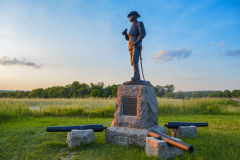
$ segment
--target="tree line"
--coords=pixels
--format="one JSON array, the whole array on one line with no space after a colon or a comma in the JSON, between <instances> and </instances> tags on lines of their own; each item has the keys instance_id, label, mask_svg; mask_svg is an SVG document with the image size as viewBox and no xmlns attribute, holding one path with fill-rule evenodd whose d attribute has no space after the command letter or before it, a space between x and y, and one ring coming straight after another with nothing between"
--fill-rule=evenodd
<instances>
[{"instance_id":1,"label":"tree line","mask_svg":"<svg viewBox=\"0 0 240 160\"><path fill-rule=\"evenodd\" d=\"M169 85L163 86L156 85L158 86L155 86L155 90L156 96L161 97L172 98L177 99L192 98L217 97L221 98L223 97L227 98L232 97L239 98L240 96L240 90L234 89L232 92L228 90L221 91L199 91L187 92L179 91L174 93L175 88L173 84Z\"/></svg>"},{"instance_id":2,"label":"tree line","mask_svg":"<svg viewBox=\"0 0 240 160\"><path fill-rule=\"evenodd\" d=\"M90 83L90 85L89 85L85 83L80 83L77 81L75 81L71 84L69 84L65 86L55 86L44 89L42 88L34 89L31 91L16 91L0 92L0 98L7 98L5 97L12 98L76 98L97 97L107 98L116 97L117 95L117 87L121 85L122 84L115 84L104 87L105 86L103 82L99 82L96 84ZM161 97L180 99L189 98L194 97L192 98L213 97L239 97L240 95L240 90L233 90L232 92L228 90L220 91L205 91L185 92L179 91L174 93L175 88L173 84L162 86L156 85L158 86L153 86L155 90L155 93L157 97Z\"/></svg>"},{"instance_id":3,"label":"tree line","mask_svg":"<svg viewBox=\"0 0 240 160\"><path fill-rule=\"evenodd\" d=\"M115 84L104 87L104 83L103 82L99 82L96 84L91 83L90 85L89 85L85 83L80 83L77 81L75 81L71 84L69 84L65 86L55 86L44 89L42 88L34 89L31 91L16 91L0 92L0 97L19 98L73 98L82 97L80 98L89 97L106 97L104 98L111 97L116 97L117 93L117 87L121 85L119 84L117 85Z\"/></svg>"}]
</instances>

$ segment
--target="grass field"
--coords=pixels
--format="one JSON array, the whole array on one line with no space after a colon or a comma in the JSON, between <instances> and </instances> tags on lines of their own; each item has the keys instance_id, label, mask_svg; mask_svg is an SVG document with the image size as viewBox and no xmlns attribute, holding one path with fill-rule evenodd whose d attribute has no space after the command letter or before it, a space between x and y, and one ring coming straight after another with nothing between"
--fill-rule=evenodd
<instances>
[{"instance_id":1,"label":"grass field","mask_svg":"<svg viewBox=\"0 0 240 160\"><path fill-rule=\"evenodd\" d=\"M94 99L91 98L87 99L0 99L0 159L58 159L67 158L73 155L75 159L157 159L157 157L147 157L144 149L134 145L129 145L125 148L118 145L105 142L104 132L100 133L95 133L96 139L96 143L89 145L83 145L73 148L68 148L66 142L66 137L67 133L47 133L45 130L47 126L61 126L91 124L102 124L109 127L113 119L116 99ZM174 99L158 99L159 121L159 125L163 125L167 122L172 121L203 122L208 122L210 127L198 128L198 137L193 139L183 139L183 142L193 145L195 148L194 154L185 153L181 156L179 156L175 159L200 159L204 160L209 159L239 159L240 137L240 104L233 102L215 98L208 98L184 100ZM168 133L170 136L170 129Z\"/></svg>"},{"instance_id":2,"label":"grass field","mask_svg":"<svg viewBox=\"0 0 240 160\"><path fill-rule=\"evenodd\" d=\"M111 118L89 118L67 117L26 117L24 118L17 118L5 121L6 120L1 121L0 126L0 159L59 159L68 157L70 155L74 155L74 159L153 159L157 159L157 157L147 157L143 148L140 148L134 145L131 145L124 147L118 145L105 142L104 132L99 133L95 133L96 139L96 143L89 145L83 145L73 148L68 148L66 142L66 137L67 133L47 133L45 130L47 126L83 125L84 124L102 124L105 126L109 127L113 119ZM186 116L159 116L159 124L162 125L169 121L208 122L210 127L198 128L198 134L197 138L183 139L183 142L193 145L195 148L195 152L191 154L184 152L183 156L179 156L175 159L199 159L203 160L230 159L236 160L239 159L240 137L240 119L238 115L190 115ZM169 135L171 130L167 130Z\"/></svg>"},{"instance_id":3,"label":"grass field","mask_svg":"<svg viewBox=\"0 0 240 160\"><path fill-rule=\"evenodd\" d=\"M23 116L41 117L44 116L76 116L85 117L112 118L114 115L116 99L87 98L89 99L0 99L0 120L16 117ZM240 104L235 102L218 98L206 98L185 100L179 99L167 99L157 98L158 102L158 107L159 115L200 115L204 114L225 115L240 115Z\"/></svg>"}]
</instances>

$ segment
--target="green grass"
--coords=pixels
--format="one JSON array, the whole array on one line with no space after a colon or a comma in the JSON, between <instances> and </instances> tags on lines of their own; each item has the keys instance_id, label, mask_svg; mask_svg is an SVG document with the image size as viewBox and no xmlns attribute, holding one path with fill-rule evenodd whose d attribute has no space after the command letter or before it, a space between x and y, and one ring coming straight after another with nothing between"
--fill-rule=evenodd
<instances>
[{"instance_id":1,"label":"green grass","mask_svg":"<svg viewBox=\"0 0 240 160\"><path fill-rule=\"evenodd\" d=\"M147 157L143 148L140 148L135 145L131 145L124 147L114 144L105 142L104 132L95 133L96 139L96 143L89 145L83 145L73 148L68 148L66 142L66 137L67 133L47 133L45 130L47 126L65 126L72 125L95 124L102 124L108 127L111 125L113 118L89 118L67 117L22 117L13 119L1 120L0 123L0 159L58 159L66 157L71 153L74 153L75 159L153 159L157 159L157 157ZM193 145L195 148L195 152L191 154L184 152L183 156L179 156L175 159L199 159L203 160L230 159L239 159L240 137L240 119L238 115L189 115L185 116L159 116L159 125L164 125L166 122L173 121L204 122L209 122L209 127L198 128L198 134L197 138L183 139L183 142ZM167 130L169 135L171 130Z\"/></svg>"},{"instance_id":2,"label":"green grass","mask_svg":"<svg viewBox=\"0 0 240 160\"><path fill-rule=\"evenodd\" d=\"M25 116L39 117L50 116L77 116L84 117L113 118L114 115L116 99L96 98L90 98L86 99L0 99L0 120L9 119L16 117ZM240 115L240 104L235 102L218 98L211 98L189 99L191 100L183 99L171 99L157 98L158 102L158 107L159 115L200 115L204 114L225 115Z\"/></svg>"}]
</instances>

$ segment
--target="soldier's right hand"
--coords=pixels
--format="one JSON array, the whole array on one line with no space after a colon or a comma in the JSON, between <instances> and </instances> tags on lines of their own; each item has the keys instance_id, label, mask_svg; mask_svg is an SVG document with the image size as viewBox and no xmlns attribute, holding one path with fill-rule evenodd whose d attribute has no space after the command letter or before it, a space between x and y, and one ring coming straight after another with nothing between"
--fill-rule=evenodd
<instances>
[{"instance_id":1,"label":"soldier's right hand","mask_svg":"<svg viewBox=\"0 0 240 160\"><path fill-rule=\"evenodd\" d=\"M127 33L127 27L122 33L122 35L126 35Z\"/></svg>"}]
</instances>

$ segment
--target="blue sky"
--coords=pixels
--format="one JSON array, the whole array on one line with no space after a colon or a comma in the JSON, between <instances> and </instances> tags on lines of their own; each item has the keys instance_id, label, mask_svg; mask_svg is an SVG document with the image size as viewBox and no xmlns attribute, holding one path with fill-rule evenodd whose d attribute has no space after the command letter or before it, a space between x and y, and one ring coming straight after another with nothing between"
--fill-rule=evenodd
<instances>
[{"instance_id":1,"label":"blue sky","mask_svg":"<svg viewBox=\"0 0 240 160\"><path fill-rule=\"evenodd\" d=\"M217 1L212 0L204 1L164 1L154 0L150 1L114 0L71 0L66 1L56 0L27 1L21 0L0 0L0 90L31 90L37 88L45 88L57 85L65 85L77 81L88 84L102 82L106 85L119 84L129 80L133 76L133 72L128 51L128 43L121 34L124 29L132 27L126 15L131 11L138 11L141 16L138 20L144 23L147 35L143 40L143 48L142 53L145 78L154 85L160 85L175 84L175 91L211 90L240 89L240 1Z\"/></svg>"}]
</instances>

